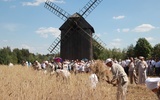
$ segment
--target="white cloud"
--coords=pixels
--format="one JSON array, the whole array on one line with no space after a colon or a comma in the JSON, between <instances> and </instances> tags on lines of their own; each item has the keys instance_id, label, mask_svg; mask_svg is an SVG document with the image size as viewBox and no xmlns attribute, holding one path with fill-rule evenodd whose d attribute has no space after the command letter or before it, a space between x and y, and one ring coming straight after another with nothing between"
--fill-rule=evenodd
<instances>
[{"instance_id":1,"label":"white cloud","mask_svg":"<svg viewBox=\"0 0 160 100\"><path fill-rule=\"evenodd\" d=\"M46 1L47 0L35 0L32 2L23 2L22 5L25 6L38 6L42 3Z\"/></svg>"},{"instance_id":2,"label":"white cloud","mask_svg":"<svg viewBox=\"0 0 160 100\"><path fill-rule=\"evenodd\" d=\"M12 1L14 0L1 0L7 2Z\"/></svg>"},{"instance_id":3,"label":"white cloud","mask_svg":"<svg viewBox=\"0 0 160 100\"><path fill-rule=\"evenodd\" d=\"M153 30L151 29L155 29L155 27L149 24L143 24L141 25L136 27L133 31L136 32L147 32Z\"/></svg>"},{"instance_id":4,"label":"white cloud","mask_svg":"<svg viewBox=\"0 0 160 100\"><path fill-rule=\"evenodd\" d=\"M36 32L37 34L41 34L39 35L45 38L46 38L50 35L54 35L52 36L57 37L60 35L60 30L57 28L50 27L48 28L43 27L39 28Z\"/></svg>"},{"instance_id":5,"label":"white cloud","mask_svg":"<svg viewBox=\"0 0 160 100\"><path fill-rule=\"evenodd\" d=\"M18 49L23 49L21 48L26 49L30 50L28 51L35 54L39 53L40 54L48 54L49 53L47 49L48 47L48 45L44 45L43 43L43 45L39 45L33 46L25 44L21 44L20 48Z\"/></svg>"},{"instance_id":6,"label":"white cloud","mask_svg":"<svg viewBox=\"0 0 160 100\"><path fill-rule=\"evenodd\" d=\"M120 32L120 29L118 27L117 32Z\"/></svg>"},{"instance_id":7,"label":"white cloud","mask_svg":"<svg viewBox=\"0 0 160 100\"><path fill-rule=\"evenodd\" d=\"M114 48L120 48L121 44L122 43L117 43L113 42L109 44L109 47L113 49Z\"/></svg>"},{"instance_id":8,"label":"white cloud","mask_svg":"<svg viewBox=\"0 0 160 100\"><path fill-rule=\"evenodd\" d=\"M23 2L22 5L25 6L39 6L40 4L45 2L47 0L35 0L32 2ZM62 0L50 0L51 2L64 3L64 1Z\"/></svg>"},{"instance_id":9,"label":"white cloud","mask_svg":"<svg viewBox=\"0 0 160 100\"><path fill-rule=\"evenodd\" d=\"M122 29L122 32L129 32L131 30L128 28L124 28L126 29Z\"/></svg>"},{"instance_id":10,"label":"white cloud","mask_svg":"<svg viewBox=\"0 0 160 100\"><path fill-rule=\"evenodd\" d=\"M152 37L146 37L144 38L148 41L151 41L155 39Z\"/></svg>"},{"instance_id":11,"label":"white cloud","mask_svg":"<svg viewBox=\"0 0 160 100\"><path fill-rule=\"evenodd\" d=\"M120 16L115 16L112 18L117 20L120 19L124 19L126 17L122 15Z\"/></svg>"},{"instance_id":12,"label":"white cloud","mask_svg":"<svg viewBox=\"0 0 160 100\"><path fill-rule=\"evenodd\" d=\"M121 44L121 42L122 40L118 38L117 39L113 39L111 43L110 42L108 46L111 48L120 48Z\"/></svg>"},{"instance_id":13,"label":"white cloud","mask_svg":"<svg viewBox=\"0 0 160 100\"><path fill-rule=\"evenodd\" d=\"M118 39L113 39L113 42L121 42L121 39L117 38Z\"/></svg>"},{"instance_id":14,"label":"white cloud","mask_svg":"<svg viewBox=\"0 0 160 100\"><path fill-rule=\"evenodd\" d=\"M159 41L156 41L156 39L152 37L145 37L145 39L153 46ZM138 38L133 39L135 40L136 43L139 39L140 38ZM156 43L155 44L155 42L156 42Z\"/></svg>"},{"instance_id":15,"label":"white cloud","mask_svg":"<svg viewBox=\"0 0 160 100\"><path fill-rule=\"evenodd\" d=\"M34 49L26 44L22 44L21 47L21 48L26 49L30 49L28 50Z\"/></svg>"},{"instance_id":16,"label":"white cloud","mask_svg":"<svg viewBox=\"0 0 160 100\"><path fill-rule=\"evenodd\" d=\"M118 27L117 32L125 32L125 33L130 31L130 29L129 28L119 29Z\"/></svg>"},{"instance_id":17,"label":"white cloud","mask_svg":"<svg viewBox=\"0 0 160 100\"><path fill-rule=\"evenodd\" d=\"M139 38L134 38L134 42L135 40L137 43L138 39Z\"/></svg>"},{"instance_id":18,"label":"white cloud","mask_svg":"<svg viewBox=\"0 0 160 100\"><path fill-rule=\"evenodd\" d=\"M121 29L119 28L115 31L120 32L125 32L125 33L130 31L130 29L128 28Z\"/></svg>"},{"instance_id":19,"label":"white cloud","mask_svg":"<svg viewBox=\"0 0 160 100\"><path fill-rule=\"evenodd\" d=\"M32 47L26 44L22 44L21 46L22 47L18 49L23 49L21 48L26 49L30 50L28 51L34 53L36 53L40 51L36 51L40 49L36 49L35 47Z\"/></svg>"},{"instance_id":20,"label":"white cloud","mask_svg":"<svg viewBox=\"0 0 160 100\"><path fill-rule=\"evenodd\" d=\"M2 40L2 42L6 42L5 43L9 41L7 40Z\"/></svg>"},{"instance_id":21,"label":"white cloud","mask_svg":"<svg viewBox=\"0 0 160 100\"><path fill-rule=\"evenodd\" d=\"M0 25L1 27L2 28L9 31L13 32L19 29L18 28L19 25L10 23L5 23L7 24L2 24Z\"/></svg>"}]
</instances>

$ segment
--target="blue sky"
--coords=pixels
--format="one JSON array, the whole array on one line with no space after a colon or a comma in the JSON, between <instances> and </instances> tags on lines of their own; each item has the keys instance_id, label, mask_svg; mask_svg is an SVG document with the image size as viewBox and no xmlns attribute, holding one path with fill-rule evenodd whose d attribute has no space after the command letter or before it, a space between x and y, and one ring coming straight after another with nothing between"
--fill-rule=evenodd
<instances>
[{"instance_id":1,"label":"blue sky","mask_svg":"<svg viewBox=\"0 0 160 100\"><path fill-rule=\"evenodd\" d=\"M146 38L153 47L160 42L160 12L159 14L160 8L160 0L103 0L88 16L86 19L95 29L95 34L100 37L100 38L107 46L107 48L119 48L121 49L126 48L132 44L135 45L139 38ZM48 48L55 39L60 33L59 28L64 22L64 21L45 8L44 9L44 4L45 0L0 0L0 47L1 48L8 46L12 49L16 48L23 49L21 48L29 49L30 52L35 53L45 54L49 53ZM70 14L74 14L75 12L79 12L85 5L90 0L50 0Z\"/></svg>"}]
</instances>

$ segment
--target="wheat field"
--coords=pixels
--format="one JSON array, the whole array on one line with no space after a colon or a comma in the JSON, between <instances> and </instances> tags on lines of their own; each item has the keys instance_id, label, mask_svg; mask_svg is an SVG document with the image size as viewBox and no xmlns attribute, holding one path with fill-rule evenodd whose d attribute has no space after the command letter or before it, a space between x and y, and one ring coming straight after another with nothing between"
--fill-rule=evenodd
<instances>
[{"instance_id":1,"label":"wheat field","mask_svg":"<svg viewBox=\"0 0 160 100\"><path fill-rule=\"evenodd\" d=\"M40 71L36 71L31 68L23 67L20 65L16 65L12 67L9 67L4 65L0 65L0 100L116 100L116 88L118 87L113 87L112 85L108 84L105 82L99 82L95 90L90 89L88 85L88 80L89 74L76 74L78 75L71 74L71 78L68 82L61 80L63 79L56 78L56 76L55 75L45 74L44 73ZM127 96L127 100L157 100L157 99L156 95L149 90L144 86L139 86L134 84L130 84L128 88Z\"/></svg>"}]
</instances>

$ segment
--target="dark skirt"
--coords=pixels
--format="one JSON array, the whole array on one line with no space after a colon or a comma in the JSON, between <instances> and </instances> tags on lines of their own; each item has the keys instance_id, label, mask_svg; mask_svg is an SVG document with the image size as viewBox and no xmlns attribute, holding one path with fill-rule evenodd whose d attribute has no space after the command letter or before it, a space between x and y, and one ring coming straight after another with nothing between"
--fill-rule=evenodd
<instances>
[{"instance_id":1,"label":"dark skirt","mask_svg":"<svg viewBox=\"0 0 160 100\"><path fill-rule=\"evenodd\" d=\"M157 90L156 94L158 98L158 100L160 100L160 89L158 89L158 92Z\"/></svg>"}]
</instances>

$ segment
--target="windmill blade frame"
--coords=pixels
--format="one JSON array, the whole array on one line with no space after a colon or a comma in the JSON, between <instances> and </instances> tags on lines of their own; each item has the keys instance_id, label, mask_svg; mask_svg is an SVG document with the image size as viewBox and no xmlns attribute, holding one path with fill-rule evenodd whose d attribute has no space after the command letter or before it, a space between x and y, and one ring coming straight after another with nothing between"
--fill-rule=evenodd
<instances>
[{"instance_id":1,"label":"windmill blade frame","mask_svg":"<svg viewBox=\"0 0 160 100\"><path fill-rule=\"evenodd\" d=\"M92 36L81 27L79 27L81 26L76 23L79 22L79 24L83 24L79 21L80 17L77 21L71 21L74 22L75 23L77 27L75 28L73 28L73 25L69 25L71 26L66 33L67 34L60 39L60 36L55 40L49 48L48 50L49 50L51 54L52 52L53 51L57 51L57 48L56 47L60 48L59 47L61 42L65 42L70 36L72 34L69 34L69 32L71 29L76 30L78 28L82 30L83 32L80 34L83 36L89 41L91 41L87 39L89 38L88 37L93 39L93 41L96 41L94 42L97 48L101 50L105 49L106 45L99 37L95 34ZM57 43L54 42L57 41ZM70 21L72 20L68 20ZM87 37L85 36L89 36ZM54 47L53 45L54 43ZM84 34L85 33L87 34ZM57 40L58 39L60 40Z\"/></svg>"},{"instance_id":2,"label":"windmill blade frame","mask_svg":"<svg viewBox=\"0 0 160 100\"><path fill-rule=\"evenodd\" d=\"M79 11L79 15L80 14L85 18L99 5L103 0L91 0Z\"/></svg>"},{"instance_id":3,"label":"windmill blade frame","mask_svg":"<svg viewBox=\"0 0 160 100\"><path fill-rule=\"evenodd\" d=\"M64 58L77 59L76 54L78 57L79 58L86 57L90 59L94 58L93 57L93 46L97 46L95 47L101 50L105 49L106 44L102 42L98 36L95 35L94 29L84 18L85 17L87 17L98 5L102 0L90 0L83 8L83 9L79 12L83 14L76 13L71 16L71 15L59 7L55 4L47 0L45 3L44 7L48 9L53 13L59 17L66 22L61 26L63 28L58 28L61 30L61 34L51 45L48 49L50 52L55 54L59 52L60 50L60 55ZM78 53L74 53L78 51L80 52ZM78 47L76 46L79 45ZM72 55L74 54L75 56ZM86 49L83 49L84 48Z\"/></svg>"},{"instance_id":4,"label":"windmill blade frame","mask_svg":"<svg viewBox=\"0 0 160 100\"><path fill-rule=\"evenodd\" d=\"M77 25L83 32L87 34L87 35L88 36L94 40L97 46L100 50L102 50L106 48L106 44L95 34L93 36L89 35L89 33L82 28L78 25ZM87 37L85 37L86 35L84 36L84 34L82 35L87 39ZM99 41L99 42L98 43L98 41Z\"/></svg>"},{"instance_id":5,"label":"windmill blade frame","mask_svg":"<svg viewBox=\"0 0 160 100\"><path fill-rule=\"evenodd\" d=\"M72 28L71 26L70 29L66 32L67 34L61 38L60 39L61 35L58 36L55 40L50 46L48 49L48 50L51 54L54 50L57 50L53 53L57 53L57 51L60 51L56 49L58 48L59 49L60 48L60 44L61 42L65 42L66 40L71 34L68 34L68 33Z\"/></svg>"},{"instance_id":6,"label":"windmill blade frame","mask_svg":"<svg viewBox=\"0 0 160 100\"><path fill-rule=\"evenodd\" d=\"M63 20L66 21L71 15L61 8L55 4L48 0L44 3L46 4L43 6L59 17Z\"/></svg>"}]
</instances>

